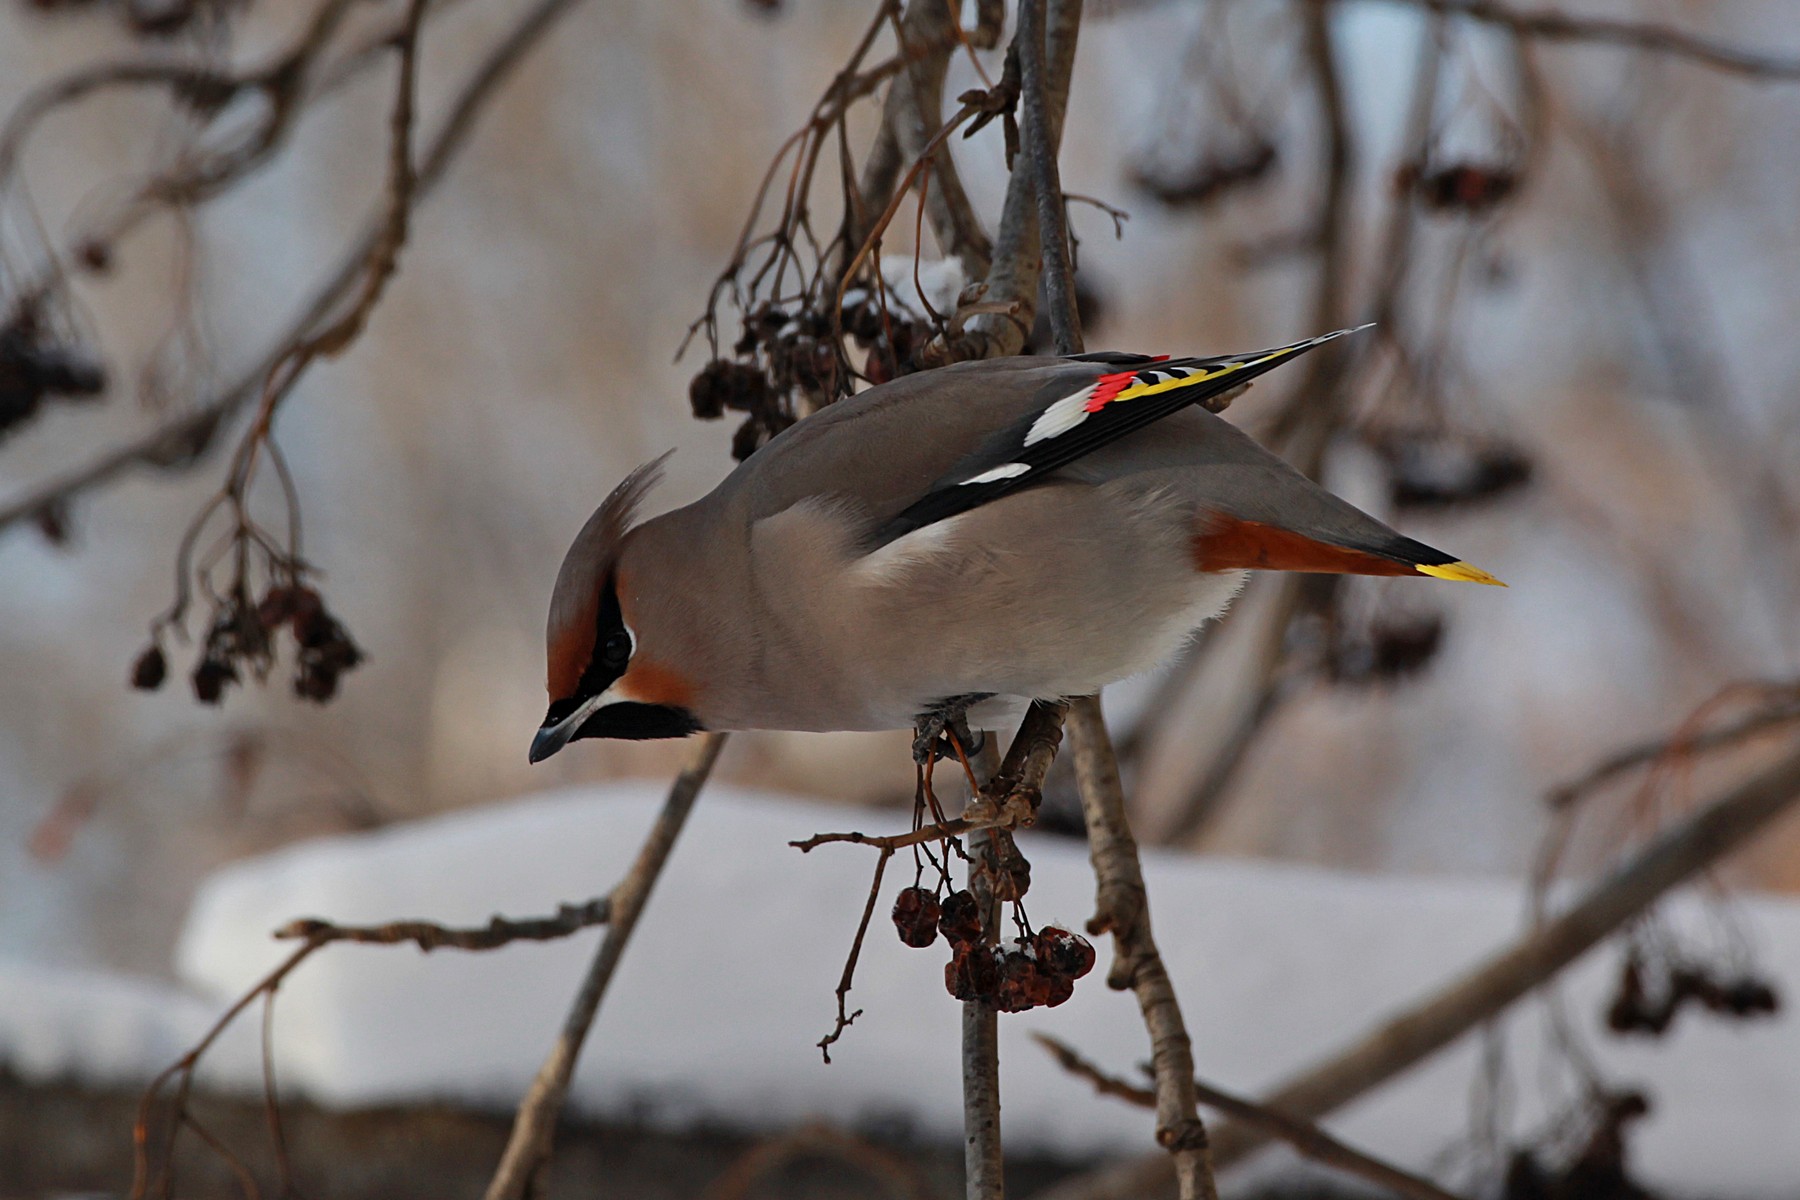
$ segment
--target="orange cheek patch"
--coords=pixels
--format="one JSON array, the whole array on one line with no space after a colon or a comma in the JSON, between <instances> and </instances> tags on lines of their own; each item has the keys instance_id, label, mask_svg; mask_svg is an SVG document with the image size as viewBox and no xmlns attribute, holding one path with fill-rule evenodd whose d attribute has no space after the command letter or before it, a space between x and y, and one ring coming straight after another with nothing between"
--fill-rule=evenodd
<instances>
[{"instance_id":1,"label":"orange cheek patch","mask_svg":"<svg viewBox=\"0 0 1800 1200\"><path fill-rule=\"evenodd\" d=\"M574 695L588 659L593 650L593 623L591 617L584 627L578 626L564 630L551 640L547 661L547 687L552 700L563 699Z\"/></svg>"},{"instance_id":2,"label":"orange cheek patch","mask_svg":"<svg viewBox=\"0 0 1800 1200\"><path fill-rule=\"evenodd\" d=\"M1195 569L1208 572L1247 569L1391 576L1418 574L1412 566L1367 553L1322 543L1307 536L1257 522L1214 514L1191 541Z\"/></svg>"},{"instance_id":3,"label":"orange cheek patch","mask_svg":"<svg viewBox=\"0 0 1800 1200\"><path fill-rule=\"evenodd\" d=\"M615 683L614 688L622 698L642 703L689 709L693 708L694 690L691 681L677 671L650 660L634 656L625 674Z\"/></svg>"}]
</instances>

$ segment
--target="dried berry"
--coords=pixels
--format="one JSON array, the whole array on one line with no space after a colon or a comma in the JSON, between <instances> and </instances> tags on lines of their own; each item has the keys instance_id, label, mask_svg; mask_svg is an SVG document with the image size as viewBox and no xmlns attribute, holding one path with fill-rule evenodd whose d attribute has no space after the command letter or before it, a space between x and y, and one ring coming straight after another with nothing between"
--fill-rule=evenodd
<instances>
[{"instance_id":1,"label":"dried berry","mask_svg":"<svg viewBox=\"0 0 1800 1200\"><path fill-rule=\"evenodd\" d=\"M157 690L166 679L167 669L166 659L161 646L153 643L138 657L133 666L131 680L133 688L143 690Z\"/></svg>"},{"instance_id":2,"label":"dried berry","mask_svg":"<svg viewBox=\"0 0 1800 1200\"><path fill-rule=\"evenodd\" d=\"M1000 983L1000 966L994 950L986 945L975 943L959 947L945 968L946 987L952 997L958 1000L992 1000Z\"/></svg>"},{"instance_id":3,"label":"dried berry","mask_svg":"<svg viewBox=\"0 0 1800 1200\"><path fill-rule=\"evenodd\" d=\"M1048 977L1039 970L1034 956L1019 950L1005 952L1001 959L998 984L993 997L994 1006L1003 1012L1022 1012L1047 1002L1049 992Z\"/></svg>"},{"instance_id":4,"label":"dried berry","mask_svg":"<svg viewBox=\"0 0 1800 1200\"><path fill-rule=\"evenodd\" d=\"M89 239L82 242L77 249L76 256L86 269L98 273L107 273L113 265L113 252L109 243L98 239Z\"/></svg>"},{"instance_id":5,"label":"dried berry","mask_svg":"<svg viewBox=\"0 0 1800 1200\"><path fill-rule=\"evenodd\" d=\"M1723 989L1723 1009L1733 1015L1742 1016L1777 1013L1780 1006L1779 995L1767 981L1747 976L1734 981Z\"/></svg>"},{"instance_id":6,"label":"dried berry","mask_svg":"<svg viewBox=\"0 0 1800 1200\"><path fill-rule=\"evenodd\" d=\"M221 703L224 688L229 684L236 684L240 681L236 669L230 662L209 656L202 659L191 676L192 684L197 699L204 704L215 705Z\"/></svg>"},{"instance_id":7,"label":"dried berry","mask_svg":"<svg viewBox=\"0 0 1800 1200\"><path fill-rule=\"evenodd\" d=\"M1034 941L1034 950L1039 960L1050 967L1056 974L1067 977L1071 980L1082 978L1092 970L1096 961L1096 952L1086 938L1058 927L1047 926L1039 930Z\"/></svg>"},{"instance_id":8,"label":"dried berry","mask_svg":"<svg viewBox=\"0 0 1800 1200\"><path fill-rule=\"evenodd\" d=\"M1029 862L1011 838L1002 839L999 859L992 874L991 884L995 898L1004 903L1015 903L1023 898L1029 890L1031 882L1031 868Z\"/></svg>"},{"instance_id":9,"label":"dried berry","mask_svg":"<svg viewBox=\"0 0 1800 1200\"><path fill-rule=\"evenodd\" d=\"M892 920L903 943L914 948L922 948L932 945L938 937L939 902L934 892L915 886L902 889L898 895L892 910Z\"/></svg>"},{"instance_id":10,"label":"dried berry","mask_svg":"<svg viewBox=\"0 0 1800 1200\"><path fill-rule=\"evenodd\" d=\"M982 935L982 925L980 907L974 895L965 889L949 893L941 902L938 926L943 935L953 946L961 947L980 942Z\"/></svg>"},{"instance_id":11,"label":"dried berry","mask_svg":"<svg viewBox=\"0 0 1800 1200\"><path fill-rule=\"evenodd\" d=\"M1434 510L1487 501L1529 484L1535 467L1532 460L1521 447L1498 438L1450 437L1397 433L1377 438L1372 444L1388 465L1390 498L1397 510Z\"/></svg>"},{"instance_id":12,"label":"dried berry","mask_svg":"<svg viewBox=\"0 0 1800 1200\"><path fill-rule=\"evenodd\" d=\"M1240 148L1220 150L1205 156L1179 172L1146 168L1134 169L1132 183L1166 206L1204 208L1232 191L1261 181L1278 163L1278 152L1274 143L1258 137Z\"/></svg>"}]
</instances>

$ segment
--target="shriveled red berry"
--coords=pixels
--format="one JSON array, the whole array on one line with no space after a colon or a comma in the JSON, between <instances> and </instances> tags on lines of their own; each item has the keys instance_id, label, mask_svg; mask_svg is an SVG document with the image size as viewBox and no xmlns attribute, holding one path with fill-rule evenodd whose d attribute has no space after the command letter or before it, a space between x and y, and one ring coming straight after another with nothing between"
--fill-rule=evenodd
<instances>
[{"instance_id":1,"label":"shriveled red berry","mask_svg":"<svg viewBox=\"0 0 1800 1200\"><path fill-rule=\"evenodd\" d=\"M994 996L995 1007L1005 1012L1025 1011L1048 1002L1050 991L1049 979L1039 968L1039 964L1031 954L1017 949L1005 953L1001 959L999 983Z\"/></svg>"},{"instance_id":2,"label":"shriveled red berry","mask_svg":"<svg viewBox=\"0 0 1800 1200\"><path fill-rule=\"evenodd\" d=\"M951 944L959 947L980 941L982 934L981 918L979 905L973 894L965 889L949 893L942 901L938 923L939 929Z\"/></svg>"},{"instance_id":3,"label":"shriveled red berry","mask_svg":"<svg viewBox=\"0 0 1800 1200\"><path fill-rule=\"evenodd\" d=\"M1054 973L1068 976L1071 980L1083 977L1091 971L1097 959L1093 946L1084 937L1054 926L1046 926L1037 933L1033 946L1039 959L1052 968Z\"/></svg>"},{"instance_id":4,"label":"shriveled red berry","mask_svg":"<svg viewBox=\"0 0 1800 1200\"><path fill-rule=\"evenodd\" d=\"M979 943L961 945L945 967L946 987L951 996L958 1000L992 1000L1000 981L1000 967L992 948Z\"/></svg>"},{"instance_id":5,"label":"shriveled red berry","mask_svg":"<svg viewBox=\"0 0 1800 1200\"><path fill-rule=\"evenodd\" d=\"M892 919L902 943L915 948L929 947L937 939L940 904L934 892L917 886L901 889L892 908Z\"/></svg>"}]
</instances>

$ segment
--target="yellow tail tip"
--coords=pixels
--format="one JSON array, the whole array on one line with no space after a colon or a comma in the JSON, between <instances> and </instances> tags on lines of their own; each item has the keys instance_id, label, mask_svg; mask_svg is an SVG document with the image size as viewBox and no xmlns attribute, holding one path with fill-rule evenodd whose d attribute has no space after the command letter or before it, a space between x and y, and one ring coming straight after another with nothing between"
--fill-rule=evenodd
<instances>
[{"instance_id":1,"label":"yellow tail tip","mask_svg":"<svg viewBox=\"0 0 1800 1200\"><path fill-rule=\"evenodd\" d=\"M1416 565L1415 570L1422 574L1448 580L1470 582L1494 586L1507 587L1505 583L1494 576L1468 563L1459 561L1440 565Z\"/></svg>"}]
</instances>

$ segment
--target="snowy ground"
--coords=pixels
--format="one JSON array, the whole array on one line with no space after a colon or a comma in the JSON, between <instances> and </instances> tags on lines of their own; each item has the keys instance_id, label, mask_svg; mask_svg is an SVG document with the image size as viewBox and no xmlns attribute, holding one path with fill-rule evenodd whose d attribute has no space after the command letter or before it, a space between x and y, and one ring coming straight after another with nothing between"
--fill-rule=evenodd
<instances>
[{"instance_id":1,"label":"snowy ground","mask_svg":"<svg viewBox=\"0 0 1800 1200\"><path fill-rule=\"evenodd\" d=\"M575 1102L592 1113L764 1129L823 1114L839 1122L898 1122L926 1137L958 1138L957 1006L942 991L943 949L907 950L880 919L863 957L853 1001L867 1010L824 1066L812 1044L831 1026L832 990L866 890L874 854L857 846L827 846L804 857L785 843L823 829L870 827L879 814L805 805L721 788L706 795L678 848L599 1019L575 1085ZM495 912L529 916L602 891L625 867L661 798L648 784L553 794L359 837L311 842L224 870L201 888L178 957L189 990L0 964L0 1057L27 1078L79 1074L112 1082L162 1067L285 950L268 931L303 914L355 923L417 917L478 924ZM1363 877L1304 868L1150 855L1145 862L1158 934L1188 1014L1203 1075L1222 1085L1253 1093L1305 1066L1517 933L1520 893L1512 883ZM282 1085L341 1106L434 1098L505 1107L513 1103L548 1046L597 934L483 955L338 945L321 952L281 990L276 1036ZM1636 1144L1645 1181L1691 1195L1790 1196L1800 1168L1800 1024L1792 1019L1726 1025L1685 1014L1661 1043L1600 1043L1601 1061L1623 1080L1649 1084L1658 1103ZM1119 1072L1148 1057L1133 999L1105 989L1103 962L1065 1007L1002 1018L1003 1114L1009 1146L1073 1156L1146 1150L1149 1119L1063 1076L1026 1035L1044 1029ZM1477 1051L1464 1044L1332 1122L1342 1135L1424 1169L1465 1133ZM1034 881L1028 906L1035 921L1079 924L1091 906L1091 879L1081 846L1026 834ZM1800 979L1800 904L1758 899L1741 907L1762 962L1779 982ZM1526 1125L1542 1117L1540 1015L1513 1022L1514 1090ZM212 1083L243 1088L256 1083L255 1019L214 1056ZM1600 954L1565 989L1578 1025L1593 1030L1614 964ZM896 858L884 898L907 880Z\"/></svg>"}]
</instances>

